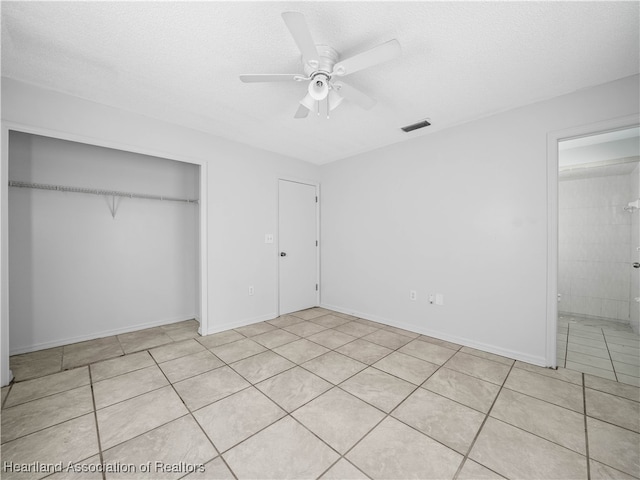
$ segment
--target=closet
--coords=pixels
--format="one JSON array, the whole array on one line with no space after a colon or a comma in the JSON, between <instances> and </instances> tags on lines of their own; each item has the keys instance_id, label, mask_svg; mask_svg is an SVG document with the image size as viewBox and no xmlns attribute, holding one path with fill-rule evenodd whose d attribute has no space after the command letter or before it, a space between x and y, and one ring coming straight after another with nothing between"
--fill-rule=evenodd
<instances>
[{"instance_id":1,"label":"closet","mask_svg":"<svg viewBox=\"0 0 640 480\"><path fill-rule=\"evenodd\" d=\"M47 137L12 131L9 136L9 334L11 355L180 321L198 317L198 270L199 166L171 160Z\"/></svg>"}]
</instances>

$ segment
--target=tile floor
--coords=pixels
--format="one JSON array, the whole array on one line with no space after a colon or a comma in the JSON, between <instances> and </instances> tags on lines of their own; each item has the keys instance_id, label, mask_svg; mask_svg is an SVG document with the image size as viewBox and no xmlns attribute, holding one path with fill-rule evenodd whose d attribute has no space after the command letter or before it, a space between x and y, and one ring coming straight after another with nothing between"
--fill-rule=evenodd
<instances>
[{"instance_id":1,"label":"tile floor","mask_svg":"<svg viewBox=\"0 0 640 480\"><path fill-rule=\"evenodd\" d=\"M2 478L99 479L167 478L208 479L240 478L407 479L411 478L456 479L544 478L563 479L640 478L640 388L568 369L549 370L351 316L317 308L201 338L193 321L11 358L18 381L2 389ZM22 466L36 471L23 473L16 470Z\"/></svg>"},{"instance_id":2,"label":"tile floor","mask_svg":"<svg viewBox=\"0 0 640 480\"><path fill-rule=\"evenodd\" d=\"M640 336L634 333L628 324L606 320L568 315L560 315L558 320L557 351L559 366L627 384L640 386Z\"/></svg>"}]
</instances>

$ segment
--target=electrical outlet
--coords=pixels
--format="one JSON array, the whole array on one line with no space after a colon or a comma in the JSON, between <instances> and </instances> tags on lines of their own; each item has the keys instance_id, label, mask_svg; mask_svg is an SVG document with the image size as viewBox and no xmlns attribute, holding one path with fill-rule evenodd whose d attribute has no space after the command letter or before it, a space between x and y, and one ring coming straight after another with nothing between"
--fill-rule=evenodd
<instances>
[{"instance_id":1,"label":"electrical outlet","mask_svg":"<svg viewBox=\"0 0 640 480\"><path fill-rule=\"evenodd\" d=\"M252 285L248 287L248 295L250 296L254 295L254 286Z\"/></svg>"},{"instance_id":2,"label":"electrical outlet","mask_svg":"<svg viewBox=\"0 0 640 480\"><path fill-rule=\"evenodd\" d=\"M417 294L415 290L410 290L410 292L409 296L410 300L415 301L417 298Z\"/></svg>"},{"instance_id":3,"label":"electrical outlet","mask_svg":"<svg viewBox=\"0 0 640 480\"><path fill-rule=\"evenodd\" d=\"M273 234L265 234L265 243L270 244L274 243L274 238Z\"/></svg>"}]
</instances>

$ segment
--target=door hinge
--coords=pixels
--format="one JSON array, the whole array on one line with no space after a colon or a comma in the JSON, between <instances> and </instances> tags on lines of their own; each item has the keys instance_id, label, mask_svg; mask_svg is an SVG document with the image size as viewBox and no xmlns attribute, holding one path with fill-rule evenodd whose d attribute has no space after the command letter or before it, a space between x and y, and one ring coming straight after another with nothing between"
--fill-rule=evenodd
<instances>
[{"instance_id":1,"label":"door hinge","mask_svg":"<svg viewBox=\"0 0 640 480\"><path fill-rule=\"evenodd\" d=\"M315 202L318 203L318 196L315 196Z\"/></svg>"},{"instance_id":2,"label":"door hinge","mask_svg":"<svg viewBox=\"0 0 640 480\"><path fill-rule=\"evenodd\" d=\"M316 247L318 246L318 242L316 239L315 243Z\"/></svg>"},{"instance_id":3,"label":"door hinge","mask_svg":"<svg viewBox=\"0 0 640 480\"><path fill-rule=\"evenodd\" d=\"M315 288L317 292L318 290L318 285L317 283L315 287L317 288Z\"/></svg>"}]
</instances>

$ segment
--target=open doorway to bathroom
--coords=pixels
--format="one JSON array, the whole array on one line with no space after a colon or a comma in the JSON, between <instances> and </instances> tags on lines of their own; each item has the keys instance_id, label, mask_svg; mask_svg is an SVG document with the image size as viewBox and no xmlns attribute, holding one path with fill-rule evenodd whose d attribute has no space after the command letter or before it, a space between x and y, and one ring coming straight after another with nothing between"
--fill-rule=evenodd
<instances>
[{"instance_id":1,"label":"open doorway to bathroom","mask_svg":"<svg viewBox=\"0 0 640 480\"><path fill-rule=\"evenodd\" d=\"M558 142L558 171L558 234L558 313L557 360L559 366L629 384L640 385L640 338L638 334L640 315L640 150L640 128L636 127Z\"/></svg>"}]
</instances>

